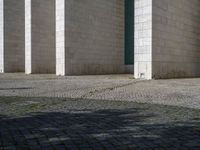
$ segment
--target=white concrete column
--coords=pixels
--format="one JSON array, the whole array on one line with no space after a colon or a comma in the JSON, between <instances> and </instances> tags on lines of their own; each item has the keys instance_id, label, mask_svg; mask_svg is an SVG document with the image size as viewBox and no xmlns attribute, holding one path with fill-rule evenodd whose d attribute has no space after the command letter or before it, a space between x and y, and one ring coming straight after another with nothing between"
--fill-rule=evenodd
<instances>
[{"instance_id":1,"label":"white concrete column","mask_svg":"<svg viewBox=\"0 0 200 150\"><path fill-rule=\"evenodd\" d=\"M55 0L26 0L26 10L25 14L26 22L26 50L25 48L26 54L26 72L27 74L34 73L55 73L56 66L55 65L56 56L55 55Z\"/></svg>"},{"instance_id":2,"label":"white concrete column","mask_svg":"<svg viewBox=\"0 0 200 150\"><path fill-rule=\"evenodd\" d=\"M25 0L25 73L28 74L32 73L31 52L31 38L32 40L31 35L31 0Z\"/></svg>"},{"instance_id":3,"label":"white concrete column","mask_svg":"<svg viewBox=\"0 0 200 150\"><path fill-rule=\"evenodd\" d=\"M141 78L148 79L152 79L152 0L135 0L135 61L134 65L135 69L134 70L135 78Z\"/></svg>"},{"instance_id":4,"label":"white concrete column","mask_svg":"<svg viewBox=\"0 0 200 150\"><path fill-rule=\"evenodd\" d=\"M56 0L56 74L59 75L65 75L65 0Z\"/></svg>"}]
</instances>

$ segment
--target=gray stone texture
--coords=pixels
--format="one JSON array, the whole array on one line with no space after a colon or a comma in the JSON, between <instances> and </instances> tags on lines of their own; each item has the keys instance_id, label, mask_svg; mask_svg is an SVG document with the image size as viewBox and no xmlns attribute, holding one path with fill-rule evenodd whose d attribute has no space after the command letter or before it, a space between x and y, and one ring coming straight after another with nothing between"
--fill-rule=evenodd
<instances>
[{"instance_id":1,"label":"gray stone texture","mask_svg":"<svg viewBox=\"0 0 200 150\"><path fill-rule=\"evenodd\" d=\"M53 0L26 0L26 9L25 13L26 19L26 29L25 27L26 33L26 72L27 74L34 73L55 73L55 65L56 61L55 54L55 1Z\"/></svg>"},{"instance_id":2,"label":"gray stone texture","mask_svg":"<svg viewBox=\"0 0 200 150\"><path fill-rule=\"evenodd\" d=\"M4 72L4 59L3 55L4 45L4 32L3 34L4 30L4 14L3 10L4 6L3 8L3 2L5 1L1 0L0 1L0 73Z\"/></svg>"},{"instance_id":3,"label":"gray stone texture","mask_svg":"<svg viewBox=\"0 0 200 150\"><path fill-rule=\"evenodd\" d=\"M153 78L163 78L186 77L199 77L200 75L200 14L200 0L153 0L153 38L152 36L153 43L153 50L152 55L153 59L152 64L152 74Z\"/></svg>"},{"instance_id":4,"label":"gray stone texture","mask_svg":"<svg viewBox=\"0 0 200 150\"><path fill-rule=\"evenodd\" d=\"M24 18L24 0L0 0L0 72L24 72L25 64L25 49L24 45L25 39L25 32L24 27L25 29Z\"/></svg>"},{"instance_id":5,"label":"gray stone texture","mask_svg":"<svg viewBox=\"0 0 200 150\"><path fill-rule=\"evenodd\" d=\"M120 101L131 101L141 103L148 103L168 105L200 109L200 78L192 79L182 79L160 80L137 80L133 79L133 75L103 75L71 76L63 77L48 74L44 75L30 75L28 76L23 74L16 73L12 74L0 74L0 99L5 96L18 97L30 97L24 99L31 99L31 97L52 97L55 101L57 97L66 99L67 98L78 99L82 99L83 101L87 99L105 100ZM0 105L1 107L1 100Z\"/></svg>"},{"instance_id":6,"label":"gray stone texture","mask_svg":"<svg viewBox=\"0 0 200 150\"><path fill-rule=\"evenodd\" d=\"M120 0L83 0L79 1L67 0L57 0L56 2L57 8L56 12L57 24L57 46L56 44L57 52L57 75L93 74L121 73L125 72L124 57L124 1Z\"/></svg>"}]
</instances>

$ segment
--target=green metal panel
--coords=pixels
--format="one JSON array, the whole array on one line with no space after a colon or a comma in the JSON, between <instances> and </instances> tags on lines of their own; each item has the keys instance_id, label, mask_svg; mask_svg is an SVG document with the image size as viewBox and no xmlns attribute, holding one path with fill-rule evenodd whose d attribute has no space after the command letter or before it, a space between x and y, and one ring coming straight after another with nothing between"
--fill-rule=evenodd
<instances>
[{"instance_id":1,"label":"green metal panel","mask_svg":"<svg viewBox=\"0 0 200 150\"><path fill-rule=\"evenodd\" d=\"M134 64L134 0L125 0L125 63L126 65L130 65Z\"/></svg>"}]
</instances>

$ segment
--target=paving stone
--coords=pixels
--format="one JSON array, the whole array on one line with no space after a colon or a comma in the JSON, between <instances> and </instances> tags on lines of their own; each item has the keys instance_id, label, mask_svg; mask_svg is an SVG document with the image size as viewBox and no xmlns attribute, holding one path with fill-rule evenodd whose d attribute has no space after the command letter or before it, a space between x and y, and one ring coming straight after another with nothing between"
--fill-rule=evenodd
<instances>
[{"instance_id":1,"label":"paving stone","mask_svg":"<svg viewBox=\"0 0 200 150\"><path fill-rule=\"evenodd\" d=\"M192 105L188 104L183 107L180 105L174 105L170 102L173 106L167 105L147 103L140 104L133 101L121 101L99 100L84 98L80 99L49 97L44 98L38 97L0 97L0 149L8 148L41 150L46 149L96 149L163 149L200 149L200 131L199 127L200 117L200 110L195 107L187 107ZM116 88L118 92L124 88L125 92L130 94L132 89L132 94L139 91L138 87L133 84L137 84L145 92L138 95L138 97L148 97L147 93L155 95L157 90L157 100L161 101L167 95L160 90L165 90L168 94L171 93L170 87L175 87L186 93L190 90L193 96L197 99L199 94L199 79L185 79L183 84L183 80L157 81L140 81L124 87ZM21 80L23 79L13 80L0 80L0 89L2 84L6 86L15 84L22 85L22 81L26 84L32 82L34 87L40 86L41 92L46 92L43 84L50 82L59 82L60 79L44 81L44 79L40 79L40 82L35 79ZM93 81L84 81L79 79L79 81L69 81L66 79L61 79L63 83L59 86L70 86L77 88L74 84L78 82L82 88L86 88L90 82L94 82L94 84L101 84L100 80L107 87L107 82L111 82L108 85L112 85L116 83L121 85L124 80L120 81L113 81L98 79L89 79ZM183 101L187 101L192 101L183 95ZM181 97L176 90L176 96L170 98ZM98 98L97 94L102 94L106 91L95 93ZM156 87L148 88L155 83ZM110 91L115 97L116 92ZM51 89L47 92L51 93ZM62 89L58 88L58 91ZM65 90L69 90L67 87ZM0 93L1 96L1 88Z\"/></svg>"}]
</instances>

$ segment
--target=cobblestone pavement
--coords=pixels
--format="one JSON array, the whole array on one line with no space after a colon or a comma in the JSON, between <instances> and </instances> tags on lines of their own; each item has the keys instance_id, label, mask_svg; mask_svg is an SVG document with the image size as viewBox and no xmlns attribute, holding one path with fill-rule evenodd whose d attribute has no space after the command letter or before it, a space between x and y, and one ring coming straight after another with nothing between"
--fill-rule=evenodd
<instances>
[{"instance_id":1,"label":"cobblestone pavement","mask_svg":"<svg viewBox=\"0 0 200 150\"><path fill-rule=\"evenodd\" d=\"M141 104L133 102L123 101L117 101L78 99L55 98L0 97L0 150L27 150L31 149L36 150L52 150L50 149L59 150L66 149L77 150L75 149L108 150L126 149L135 150L149 150L153 149L164 150L200 150L200 109L184 108L186 107L169 106L157 104Z\"/></svg>"},{"instance_id":2,"label":"cobblestone pavement","mask_svg":"<svg viewBox=\"0 0 200 150\"><path fill-rule=\"evenodd\" d=\"M10 96L43 97L55 97L76 98L88 99L105 100L130 101L144 103L148 103L169 105L187 107L192 108L196 108L200 109L200 79L184 79L162 80L143 81L139 80L135 80L132 75L120 75L98 76L86 76L64 77L57 77L53 75L29 75L27 76L23 74L0 74L0 96Z\"/></svg>"}]
</instances>

